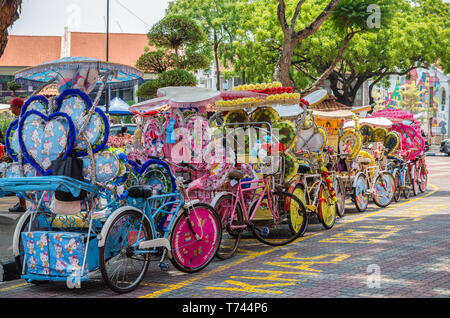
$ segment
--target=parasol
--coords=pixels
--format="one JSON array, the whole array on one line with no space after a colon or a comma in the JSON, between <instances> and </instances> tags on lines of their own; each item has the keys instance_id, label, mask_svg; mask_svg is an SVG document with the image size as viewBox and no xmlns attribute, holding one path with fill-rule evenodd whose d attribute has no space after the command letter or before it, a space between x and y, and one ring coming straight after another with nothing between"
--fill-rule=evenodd
<instances>
[{"instance_id":1,"label":"parasol","mask_svg":"<svg viewBox=\"0 0 450 318\"><path fill-rule=\"evenodd\" d=\"M109 113L110 115L121 116L133 115L133 113L129 111L130 106L124 101L118 97L116 97L110 101ZM98 106L101 110L105 111L106 106Z\"/></svg>"},{"instance_id":2,"label":"parasol","mask_svg":"<svg viewBox=\"0 0 450 318\"><path fill-rule=\"evenodd\" d=\"M221 92L209 89L197 87L166 87L158 89L157 94L157 98L152 99L133 105L130 109L131 112L141 114L158 108L164 105L168 105L175 108L195 108L206 107L207 105L214 104L216 101L221 99Z\"/></svg>"},{"instance_id":3,"label":"parasol","mask_svg":"<svg viewBox=\"0 0 450 318\"><path fill-rule=\"evenodd\" d=\"M101 76L108 75L108 80L106 84L112 89L134 86L142 81L143 73L136 69L126 65L102 61L97 59L82 57L67 57L61 59L40 64L32 67L26 68L15 73L15 81L23 85L31 86L37 88L44 86L51 82L55 81L59 84L57 89L61 92L70 88L77 88L89 94L96 85L101 83Z\"/></svg>"}]
</instances>

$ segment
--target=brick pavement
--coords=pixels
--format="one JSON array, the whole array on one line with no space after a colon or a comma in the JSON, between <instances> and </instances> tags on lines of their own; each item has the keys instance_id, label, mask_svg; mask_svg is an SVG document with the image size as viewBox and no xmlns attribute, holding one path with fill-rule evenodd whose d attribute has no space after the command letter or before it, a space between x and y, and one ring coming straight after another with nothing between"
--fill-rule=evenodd
<instances>
[{"instance_id":1,"label":"brick pavement","mask_svg":"<svg viewBox=\"0 0 450 318\"><path fill-rule=\"evenodd\" d=\"M98 275L90 281L82 284L82 289L68 289L64 283L52 283L36 286L26 283L22 280L0 283L0 297L23 297L42 298L55 297L86 298L106 297L191 298L262 298L337 297L431 297L449 298L450 294L450 255L449 250L450 230L450 158L435 157L427 159L430 175L429 186L426 193L407 201L403 200L384 209L377 208L373 203L365 213L359 213L353 208L348 209L344 218L338 220L333 230L325 231L320 224L311 224L305 236L286 246L276 248L263 245L250 237L243 240L237 255L228 261L215 260L203 271L194 275L177 272L172 265L169 272L160 272L156 262L152 264L141 286L133 292L125 295L117 295L109 290Z\"/></svg>"}]
</instances>

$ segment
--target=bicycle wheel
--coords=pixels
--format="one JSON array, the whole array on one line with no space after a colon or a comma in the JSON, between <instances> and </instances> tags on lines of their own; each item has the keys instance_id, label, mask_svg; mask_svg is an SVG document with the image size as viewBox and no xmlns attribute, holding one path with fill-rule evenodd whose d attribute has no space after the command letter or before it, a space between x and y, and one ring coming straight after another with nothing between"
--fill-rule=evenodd
<instances>
[{"instance_id":1,"label":"bicycle wheel","mask_svg":"<svg viewBox=\"0 0 450 318\"><path fill-rule=\"evenodd\" d=\"M326 189L324 184L321 184L319 189L318 196L318 207L317 211L319 220L321 222L325 229L330 229L334 226L336 219L336 203L332 201L331 195L327 189Z\"/></svg>"},{"instance_id":2,"label":"bicycle wheel","mask_svg":"<svg viewBox=\"0 0 450 318\"><path fill-rule=\"evenodd\" d=\"M240 240L241 236L243 230L230 230L231 216L234 205L233 196L232 194L226 194L219 198L214 208L215 208L219 216L221 221L222 231L222 235L220 245L216 253L217 257L224 260L232 257L235 253L239 245ZM236 207L235 216L233 217L232 224L236 226L244 224L244 218L243 214L242 209L239 202Z\"/></svg>"},{"instance_id":3,"label":"bicycle wheel","mask_svg":"<svg viewBox=\"0 0 450 318\"><path fill-rule=\"evenodd\" d=\"M398 169L395 169L393 174L394 178L395 186L395 190L393 198L395 202L398 202L400 199L401 194L400 181L400 174L398 171Z\"/></svg>"},{"instance_id":4,"label":"bicycle wheel","mask_svg":"<svg viewBox=\"0 0 450 318\"><path fill-rule=\"evenodd\" d=\"M176 268L184 272L193 273L201 270L207 266L213 259L220 245L221 234L222 230L219 218L216 211L210 205L200 204L194 204L190 211L184 211L182 215L176 220L172 230L170 242L172 249L173 256L171 261Z\"/></svg>"},{"instance_id":5,"label":"bicycle wheel","mask_svg":"<svg viewBox=\"0 0 450 318\"><path fill-rule=\"evenodd\" d=\"M412 192L414 196L417 196L419 192L419 182L418 178L417 171L414 165L412 165L409 170L411 184L412 188Z\"/></svg>"},{"instance_id":6,"label":"bicycle wheel","mask_svg":"<svg viewBox=\"0 0 450 318\"><path fill-rule=\"evenodd\" d=\"M374 203L378 206L383 208L389 205L392 201L396 190L395 187L395 180L391 173L387 172L383 172L377 176L375 183L375 193L373 197Z\"/></svg>"},{"instance_id":7,"label":"bicycle wheel","mask_svg":"<svg viewBox=\"0 0 450 318\"><path fill-rule=\"evenodd\" d=\"M362 174L360 174L357 178L354 189L353 190L353 197L355 204L355 205L359 212L363 212L367 209L369 201L369 198L367 194L367 181L366 177Z\"/></svg>"},{"instance_id":8,"label":"bicycle wheel","mask_svg":"<svg viewBox=\"0 0 450 318\"><path fill-rule=\"evenodd\" d=\"M268 245L275 246L279 246L287 244L293 241L303 233L306 226L306 210L301 201L295 195L285 192L274 193L271 204L277 217L272 214L269 207L269 203L267 194L263 198L261 203L258 207L255 201L250 210L250 215L253 215L253 209L258 208L257 214L266 215L271 215L271 217L257 220L252 220L254 234L259 241ZM297 216L305 221L300 224L292 219ZM293 223L297 226L293 229L292 227Z\"/></svg>"},{"instance_id":9,"label":"bicycle wheel","mask_svg":"<svg viewBox=\"0 0 450 318\"><path fill-rule=\"evenodd\" d=\"M153 239L153 235L148 221L142 219L142 213L134 210L127 210L116 216L107 232L104 246L100 247L100 268L103 279L110 289L118 293L125 293L134 290L139 284L143 278L149 266L149 254L135 254L134 252L138 242L145 241Z\"/></svg>"},{"instance_id":10,"label":"bicycle wheel","mask_svg":"<svg viewBox=\"0 0 450 318\"><path fill-rule=\"evenodd\" d=\"M295 209L294 208L291 212L290 218L291 224L291 230L293 231L297 231L294 229L300 229L303 225L303 223L306 223L303 228L303 232L299 236L303 235L307 228L308 218L304 218L302 213L296 213ZM300 200L304 207L306 207L307 203L307 201L305 193L304 186L300 184L298 184L294 189L292 193L296 198Z\"/></svg>"},{"instance_id":11,"label":"bicycle wheel","mask_svg":"<svg viewBox=\"0 0 450 318\"><path fill-rule=\"evenodd\" d=\"M345 213L345 202L346 198L345 189L341 184L338 179L335 175L333 182L333 187L334 187L337 199L336 206L336 213L340 216L338 217L343 217Z\"/></svg>"},{"instance_id":12,"label":"bicycle wheel","mask_svg":"<svg viewBox=\"0 0 450 318\"><path fill-rule=\"evenodd\" d=\"M404 198L407 199L410 197L410 193L411 189L410 187L411 183L410 180L410 174L409 174L407 169L405 168L403 168L401 175L402 175L401 180L402 178L403 192L402 190Z\"/></svg>"},{"instance_id":13,"label":"bicycle wheel","mask_svg":"<svg viewBox=\"0 0 450 318\"><path fill-rule=\"evenodd\" d=\"M422 161L419 165L418 171L419 187L419 191L422 193L424 193L426 189L427 185L427 172L423 162L422 164Z\"/></svg>"}]
</instances>

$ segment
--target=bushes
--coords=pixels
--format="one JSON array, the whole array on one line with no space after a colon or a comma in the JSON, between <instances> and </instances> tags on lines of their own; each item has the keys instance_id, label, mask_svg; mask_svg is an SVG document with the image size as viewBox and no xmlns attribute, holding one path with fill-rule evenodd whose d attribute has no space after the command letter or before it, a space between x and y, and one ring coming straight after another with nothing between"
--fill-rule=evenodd
<instances>
[{"instance_id":1,"label":"bushes","mask_svg":"<svg viewBox=\"0 0 450 318\"><path fill-rule=\"evenodd\" d=\"M162 87L177 86L197 86L197 81L194 75L184 70L177 69L161 73L155 80L149 81L141 85L137 91L137 95L142 98L152 98L156 97L157 90Z\"/></svg>"}]
</instances>

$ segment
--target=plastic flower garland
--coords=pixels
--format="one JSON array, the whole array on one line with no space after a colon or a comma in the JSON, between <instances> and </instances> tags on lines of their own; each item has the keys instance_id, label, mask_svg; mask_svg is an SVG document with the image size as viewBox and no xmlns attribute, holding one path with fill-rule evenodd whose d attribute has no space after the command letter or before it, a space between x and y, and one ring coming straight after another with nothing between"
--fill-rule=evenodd
<instances>
[{"instance_id":1,"label":"plastic flower garland","mask_svg":"<svg viewBox=\"0 0 450 318\"><path fill-rule=\"evenodd\" d=\"M335 204L337 201L336 193L332 184L332 181L329 175L329 173L326 167L322 167L321 169L321 173L322 177L324 180L331 197L331 199Z\"/></svg>"},{"instance_id":2,"label":"plastic flower garland","mask_svg":"<svg viewBox=\"0 0 450 318\"><path fill-rule=\"evenodd\" d=\"M282 84L279 82L275 82L271 83L260 83L256 84L242 85L234 87L233 90L240 91L262 90L266 89L282 87Z\"/></svg>"},{"instance_id":3,"label":"plastic flower garland","mask_svg":"<svg viewBox=\"0 0 450 318\"><path fill-rule=\"evenodd\" d=\"M114 148L124 148L128 145L131 145L133 142L133 138L130 134L126 134L123 136L111 135L108 140L107 145Z\"/></svg>"}]
</instances>

